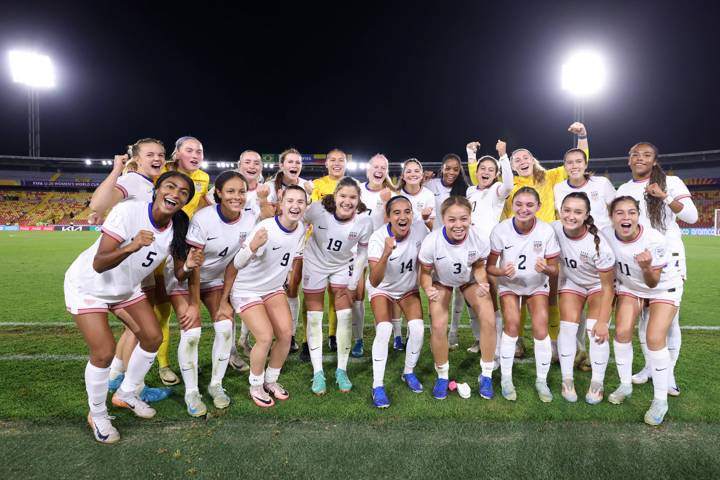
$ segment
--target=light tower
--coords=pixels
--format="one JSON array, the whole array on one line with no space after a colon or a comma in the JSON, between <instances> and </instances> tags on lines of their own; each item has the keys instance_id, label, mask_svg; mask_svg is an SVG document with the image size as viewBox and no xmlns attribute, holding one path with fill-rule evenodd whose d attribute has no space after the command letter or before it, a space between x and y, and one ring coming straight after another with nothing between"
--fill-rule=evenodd
<instances>
[{"instance_id":1,"label":"light tower","mask_svg":"<svg viewBox=\"0 0 720 480\"><path fill-rule=\"evenodd\" d=\"M597 94L605 85L606 77L606 70L604 61L599 53L588 50L584 50L573 53L562 66L562 88L567 91L572 95L574 102L574 121L584 122L584 103L585 99Z\"/></svg>"}]
</instances>

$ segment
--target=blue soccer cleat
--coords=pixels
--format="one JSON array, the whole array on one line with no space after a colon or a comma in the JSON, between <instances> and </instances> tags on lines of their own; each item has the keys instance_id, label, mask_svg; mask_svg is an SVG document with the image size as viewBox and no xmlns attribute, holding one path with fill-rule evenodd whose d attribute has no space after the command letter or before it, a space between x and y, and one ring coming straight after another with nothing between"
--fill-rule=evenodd
<instances>
[{"instance_id":1,"label":"blue soccer cleat","mask_svg":"<svg viewBox=\"0 0 720 480\"><path fill-rule=\"evenodd\" d=\"M364 354L364 343L362 339L357 339L351 351L351 356L355 358L359 358L363 356Z\"/></svg>"},{"instance_id":2,"label":"blue soccer cleat","mask_svg":"<svg viewBox=\"0 0 720 480\"><path fill-rule=\"evenodd\" d=\"M374 406L378 408L386 408L390 406L390 402L385 393L384 386L379 386L381 387L376 387L372 389L372 395Z\"/></svg>"},{"instance_id":3,"label":"blue soccer cleat","mask_svg":"<svg viewBox=\"0 0 720 480\"><path fill-rule=\"evenodd\" d=\"M173 394L173 389L165 387L149 387L145 386L142 391L140 395L140 399L147 403L155 403L163 400L167 398Z\"/></svg>"},{"instance_id":4,"label":"blue soccer cleat","mask_svg":"<svg viewBox=\"0 0 720 480\"><path fill-rule=\"evenodd\" d=\"M396 351L404 351L405 347L401 336L395 336L394 338L393 349Z\"/></svg>"},{"instance_id":5,"label":"blue soccer cleat","mask_svg":"<svg viewBox=\"0 0 720 480\"><path fill-rule=\"evenodd\" d=\"M413 372L408 374L403 374L401 378L407 385L413 393L423 393L423 386L419 380Z\"/></svg>"},{"instance_id":6,"label":"blue soccer cleat","mask_svg":"<svg viewBox=\"0 0 720 480\"><path fill-rule=\"evenodd\" d=\"M491 400L494 396L494 392L492 382L492 378L480 375L480 379L479 394L484 399Z\"/></svg>"},{"instance_id":7,"label":"blue soccer cleat","mask_svg":"<svg viewBox=\"0 0 720 480\"><path fill-rule=\"evenodd\" d=\"M435 398L441 400L446 399L448 394L448 386L449 382L448 379L444 379L438 378L433 388L432 395Z\"/></svg>"},{"instance_id":8,"label":"blue soccer cleat","mask_svg":"<svg viewBox=\"0 0 720 480\"><path fill-rule=\"evenodd\" d=\"M120 373L115 379L111 380L109 380L108 386L109 392L113 393L113 392L117 391L121 384L124 379L124 373Z\"/></svg>"}]
</instances>

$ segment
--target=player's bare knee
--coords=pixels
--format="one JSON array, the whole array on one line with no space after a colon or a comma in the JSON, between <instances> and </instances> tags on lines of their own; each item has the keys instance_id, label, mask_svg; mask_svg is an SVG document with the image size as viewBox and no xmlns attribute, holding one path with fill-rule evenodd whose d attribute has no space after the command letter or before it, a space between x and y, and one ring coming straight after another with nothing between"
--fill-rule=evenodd
<instances>
[{"instance_id":1,"label":"player's bare knee","mask_svg":"<svg viewBox=\"0 0 720 480\"><path fill-rule=\"evenodd\" d=\"M114 355L114 348L100 348L102 349L93 350L90 354L90 363L95 366L99 368L105 368L109 367L113 359Z\"/></svg>"}]
</instances>

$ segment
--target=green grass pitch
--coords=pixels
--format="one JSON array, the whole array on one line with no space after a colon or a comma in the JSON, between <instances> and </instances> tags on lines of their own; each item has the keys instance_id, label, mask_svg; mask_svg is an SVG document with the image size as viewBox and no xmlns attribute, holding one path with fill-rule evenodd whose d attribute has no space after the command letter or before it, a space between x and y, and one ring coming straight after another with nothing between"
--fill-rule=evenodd
<instances>
[{"instance_id":1,"label":"green grass pitch","mask_svg":"<svg viewBox=\"0 0 720 480\"><path fill-rule=\"evenodd\" d=\"M474 395L466 401L452 394L446 401L436 401L428 394L435 378L427 335L417 372L427 389L423 395L411 394L399 379L405 354L390 353L386 373L386 387L393 406L383 412L371 407L370 392L372 375L368 352L362 361L351 361L348 372L356 387L344 395L333 389L333 362L326 363L329 391L323 398L310 393L311 367L290 356L280 380L291 393L291 399L265 411L258 408L247 398L247 378L229 370L224 385L235 402L225 412L211 409L207 419L191 419L185 412L181 387L172 398L156 405L159 414L150 421L110 408L123 439L113 447L96 444L84 420L87 410L83 381L86 347L63 304L63 274L73 259L97 237L95 232L0 232L0 289L0 478L220 478L255 474L273 478L409 477L562 478L590 475L594 478L614 478L627 474L640 478L720 478L720 458L717 442L720 432L720 378L716 353L720 344L720 311L716 276L720 268L720 238L686 238L689 278L685 287L681 325L703 327L683 330L683 349L677 371L682 395L671 399L666 424L659 428L646 427L641 420L652 396L652 384L636 387L632 398L621 407L605 403L592 407L582 402L591 374L576 371L576 385L581 402L566 404L559 395L560 367L553 366L548 380L556 399L550 404L541 404L533 390L534 362L515 365L518 402L507 402L498 395L493 401L482 401L477 393L478 358L464 350L472 342L469 328L461 329L461 349L450 354L451 376L470 383ZM205 327L200 352L202 392L209 381L212 329ZM365 332L366 351L373 340L372 316L368 305ZM607 369L606 394L618 384L614 363ZM160 385L156 367L148 375L147 384ZM179 335L174 325L171 352L173 362ZM641 355L636 347L634 372L640 367Z\"/></svg>"}]
</instances>

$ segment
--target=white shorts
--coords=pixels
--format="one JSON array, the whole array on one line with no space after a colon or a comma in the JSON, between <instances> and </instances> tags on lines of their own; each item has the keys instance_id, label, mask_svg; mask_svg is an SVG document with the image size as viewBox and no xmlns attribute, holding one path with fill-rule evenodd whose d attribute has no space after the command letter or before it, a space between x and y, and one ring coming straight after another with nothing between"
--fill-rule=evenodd
<instances>
[{"instance_id":1,"label":"white shorts","mask_svg":"<svg viewBox=\"0 0 720 480\"><path fill-rule=\"evenodd\" d=\"M561 275L559 279L558 288L558 293L560 294L567 293L576 295L585 298L587 298L602 291L601 283L599 282L588 287L586 286L582 286L574 282L569 278Z\"/></svg>"},{"instance_id":2,"label":"white shorts","mask_svg":"<svg viewBox=\"0 0 720 480\"><path fill-rule=\"evenodd\" d=\"M269 299L278 295L286 295L285 289L279 289L271 292L263 293L262 294L251 292L239 292L239 294L232 292L230 296L231 305L232 305L235 312L241 313L251 307L264 304Z\"/></svg>"},{"instance_id":3,"label":"white shorts","mask_svg":"<svg viewBox=\"0 0 720 480\"><path fill-rule=\"evenodd\" d=\"M178 281L175 275L174 271L169 270L172 263L168 262L165 267L164 276L165 289L168 295L169 296L184 295L188 295L189 293L187 280L182 282Z\"/></svg>"},{"instance_id":4,"label":"white shorts","mask_svg":"<svg viewBox=\"0 0 720 480\"><path fill-rule=\"evenodd\" d=\"M670 257L667 262L680 273L683 280L687 280L687 273L686 260L682 252L671 252Z\"/></svg>"},{"instance_id":5,"label":"white shorts","mask_svg":"<svg viewBox=\"0 0 720 480\"><path fill-rule=\"evenodd\" d=\"M320 269L305 261L303 265L303 291L307 293L319 293L324 292L329 285L335 288L347 288L353 278L354 265L352 262L347 266L340 267L333 270Z\"/></svg>"},{"instance_id":6,"label":"white shorts","mask_svg":"<svg viewBox=\"0 0 720 480\"><path fill-rule=\"evenodd\" d=\"M116 297L111 299L103 298L85 293L81 287L73 282L66 281L64 285L64 292L66 307L67 311L74 315L94 313L105 313L129 306L139 302L147 297L139 287L126 299L118 300Z\"/></svg>"},{"instance_id":7,"label":"white shorts","mask_svg":"<svg viewBox=\"0 0 720 480\"><path fill-rule=\"evenodd\" d=\"M515 287L517 286L510 287L502 285L498 285L498 294L500 297L512 294L519 296L531 297L537 295L549 296L549 280L538 286L538 285L526 287Z\"/></svg>"},{"instance_id":8,"label":"white shorts","mask_svg":"<svg viewBox=\"0 0 720 480\"><path fill-rule=\"evenodd\" d=\"M368 294L369 299L371 300L375 297L384 297L394 302L398 302L414 294L418 294L419 292L418 288L415 288L409 291L403 292L385 290L373 287L368 280L366 287Z\"/></svg>"},{"instance_id":9,"label":"white shorts","mask_svg":"<svg viewBox=\"0 0 720 480\"><path fill-rule=\"evenodd\" d=\"M649 304L658 303L664 303L671 304L679 308L681 302L683 291L683 287L681 284L679 287L673 288L659 292L653 293L652 298L647 295L648 294L635 292L621 284L616 284L616 294L619 296L627 296L641 300L648 300Z\"/></svg>"},{"instance_id":10,"label":"white shorts","mask_svg":"<svg viewBox=\"0 0 720 480\"><path fill-rule=\"evenodd\" d=\"M144 293L145 292L156 289L155 288L155 272L153 272L143 279L143 280L141 284L141 289Z\"/></svg>"}]
</instances>

